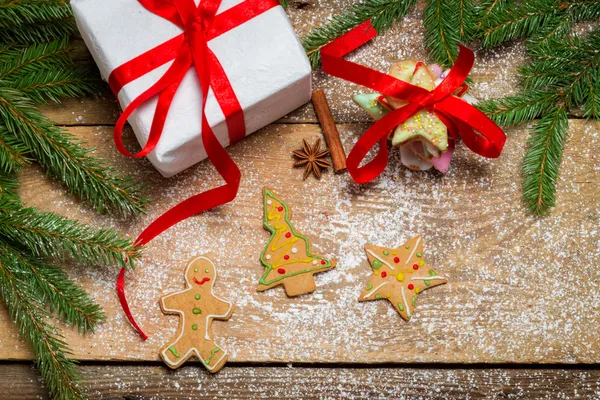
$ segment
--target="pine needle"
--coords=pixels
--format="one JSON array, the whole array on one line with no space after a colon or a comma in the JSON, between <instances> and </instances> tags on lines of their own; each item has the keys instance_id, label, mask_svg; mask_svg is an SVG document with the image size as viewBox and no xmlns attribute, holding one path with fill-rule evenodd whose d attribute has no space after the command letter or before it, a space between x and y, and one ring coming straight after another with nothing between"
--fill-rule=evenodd
<instances>
[{"instance_id":1,"label":"pine needle","mask_svg":"<svg viewBox=\"0 0 600 400\"><path fill-rule=\"evenodd\" d=\"M65 322L76 326L81 333L93 331L96 325L103 320L104 316L99 306L89 297L87 293L73 282L61 268L41 262L36 259L26 255L7 243L1 245L3 250L0 254L0 262L22 280L28 282L31 291L30 295L37 298L49 308L50 312L54 312Z\"/></svg>"},{"instance_id":2,"label":"pine needle","mask_svg":"<svg viewBox=\"0 0 600 400\"><path fill-rule=\"evenodd\" d=\"M75 368L76 362L69 358L70 353L64 339L58 330L43 320L46 314L43 303L35 296L31 296L32 290L27 282L22 280L13 272L9 271L5 265L0 264L0 295L7 306L10 317L18 326L20 335L30 343L34 351L37 365L53 398L57 400L73 400L83 398L83 394L78 386L79 377ZM0 252L5 253L5 249L0 247Z\"/></svg>"},{"instance_id":3,"label":"pine needle","mask_svg":"<svg viewBox=\"0 0 600 400\"><path fill-rule=\"evenodd\" d=\"M4 214L0 214L0 237L4 237L27 248L34 256L39 258L50 257L65 260L70 258L85 264L118 265L124 267L133 267L133 262L140 257L141 249L135 246L121 234L111 229L95 229L52 213L38 211L32 208L24 208L17 211Z\"/></svg>"},{"instance_id":4,"label":"pine needle","mask_svg":"<svg viewBox=\"0 0 600 400\"><path fill-rule=\"evenodd\" d=\"M556 187L558 176L558 172L563 152L564 145L568 135L568 116L564 108L554 107L536 124L533 134L528 142L529 148L525 156L522 169L523 175L523 198L529 210L536 215L545 215L551 207L555 206Z\"/></svg>"},{"instance_id":5,"label":"pine needle","mask_svg":"<svg viewBox=\"0 0 600 400\"><path fill-rule=\"evenodd\" d=\"M417 0L365 0L351 6L346 10L333 16L325 25L312 29L309 33L302 37L302 43L313 68L316 69L320 66L320 49L335 39L367 20L371 19L374 27L377 32L381 34L391 27L394 23L402 19L415 4Z\"/></svg>"},{"instance_id":6,"label":"pine needle","mask_svg":"<svg viewBox=\"0 0 600 400\"><path fill-rule=\"evenodd\" d=\"M61 180L69 190L69 194L76 196L92 205L98 212L112 212L127 216L132 216L143 212L148 200L141 195L142 186L130 178L119 176L115 170L109 167L99 159L90 156L88 150L70 134L52 124L34 107L32 103L22 92L0 87L0 121L5 125L7 130L25 144L35 158L51 177Z\"/></svg>"}]
</instances>

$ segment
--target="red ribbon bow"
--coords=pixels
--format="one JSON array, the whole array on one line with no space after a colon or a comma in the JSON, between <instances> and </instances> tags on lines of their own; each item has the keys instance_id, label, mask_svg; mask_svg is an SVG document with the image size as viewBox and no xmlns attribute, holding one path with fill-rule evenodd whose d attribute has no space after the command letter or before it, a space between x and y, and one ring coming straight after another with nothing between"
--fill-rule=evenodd
<instances>
[{"instance_id":1,"label":"red ribbon bow","mask_svg":"<svg viewBox=\"0 0 600 400\"><path fill-rule=\"evenodd\" d=\"M127 84L168 62L173 61L166 73L151 87L130 103L119 118L115 127L114 136L116 146L123 155L137 158L146 156L155 148L161 136L172 101L184 77L191 67L195 68L201 86L202 100L201 110L202 122L202 141L208 157L227 184L191 197L167 211L148 226L136 239L136 244L143 245L182 220L231 201L236 197L241 179L241 172L214 134L206 118L205 109L209 86L212 90L225 116L231 144L246 136L246 130L243 112L226 74L217 58L208 46L207 42L280 4L275 0L247 0L217 15L221 0L201 0L198 6L191 0L138 0L147 10L168 20L182 29L183 33L115 69L109 77L109 84L115 96ZM159 97L147 143L141 151L132 155L122 144L122 130L127 120L136 109L155 96ZM122 307L131 323L144 339L148 338L133 318L124 293L124 268L117 279L117 290Z\"/></svg>"},{"instance_id":2,"label":"red ribbon bow","mask_svg":"<svg viewBox=\"0 0 600 400\"><path fill-rule=\"evenodd\" d=\"M382 173L388 162L388 149L387 136L392 130L416 113L424 109L434 112L447 127L452 138L457 139L459 134L467 147L479 155L490 158L499 157L506 139L504 132L484 114L468 103L452 94L462 86L473 65L474 53L461 45L457 60L445 79L431 92L388 75L345 60L342 57L378 35L370 21L366 21L321 49L322 68L328 74L368 87L388 96L410 102L406 106L393 110L377 121L363 134L350 153L347 160L347 168L353 179L358 183L370 182ZM379 151L373 160L361 167L361 163L378 141L380 144Z\"/></svg>"}]
</instances>

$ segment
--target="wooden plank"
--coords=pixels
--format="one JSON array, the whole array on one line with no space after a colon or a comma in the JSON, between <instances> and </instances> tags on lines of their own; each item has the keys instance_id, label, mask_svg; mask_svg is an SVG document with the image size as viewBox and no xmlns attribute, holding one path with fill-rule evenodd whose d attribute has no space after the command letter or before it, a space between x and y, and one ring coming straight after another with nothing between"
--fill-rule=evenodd
<instances>
[{"instance_id":1,"label":"wooden plank","mask_svg":"<svg viewBox=\"0 0 600 400\"><path fill-rule=\"evenodd\" d=\"M94 334L84 338L68 328L65 333L78 360L158 360L157 350L175 334L175 319L162 315L157 304L158 296L182 287L182 270L189 257L211 251L217 253L220 272L216 293L237 303L234 314L228 323L217 322L214 331L220 345L232 352L231 361L276 362L418 363L423 362L600 363L600 310L598 306L600 202L597 191L600 124L573 120L558 187L558 206L549 218L535 219L526 213L521 204L520 165L528 133L526 127L510 130L505 152L499 160L484 160L460 146L448 175L411 172L401 166L395 151L384 174L370 185L354 185L348 175L326 174L321 182L301 180L301 171L292 169L290 153L304 138L312 140L321 133L316 125L273 125L229 148L244 175L239 195L234 203L185 221L150 243L134 274L130 272L127 288L133 311L150 337L145 343L138 339L121 312L114 290L115 269L71 264L67 271L103 305L109 320ZM27 204L99 225L118 227L134 236L156 217L182 199L218 184L219 178L206 161L173 179L162 179L145 160L125 159L115 152L109 127L78 127L72 132L90 143L97 153L149 185L153 202L147 215L132 223L97 215L65 194L63 187L44 178L38 169L28 168L21 175L22 195ZM261 293L254 291L263 270L258 259L269 235L262 228L261 187L267 185L281 195L294 210L293 224L314 242L314 251L337 258L338 268L317 276L318 290L312 294L289 300L280 288ZM425 235L425 258L451 282L420 294L414 319L404 323L386 301L360 303L356 300L371 271L361 246L368 243L395 247L419 232ZM3 308L0 314L0 359L31 359L31 354L19 339ZM341 134L347 151L366 126L340 125Z\"/></svg>"},{"instance_id":2,"label":"wooden plank","mask_svg":"<svg viewBox=\"0 0 600 400\"><path fill-rule=\"evenodd\" d=\"M500 399L508 398L529 399L575 399L596 398L600 389L600 371L580 369L486 369L364 368L313 368L280 366L276 367L227 367L214 377L198 366L188 366L172 372L163 367L151 366L86 365L79 368L83 378L83 385L92 399L201 399L340 399L358 399L377 398L400 399ZM0 365L0 384L6 399L47 399L47 393L37 378L35 369L27 365Z\"/></svg>"},{"instance_id":3,"label":"wooden plank","mask_svg":"<svg viewBox=\"0 0 600 400\"><path fill-rule=\"evenodd\" d=\"M427 53L423 45L422 2L406 18L383 36L379 37L351 55L349 59L379 70L387 72L394 61L405 59L428 60ZM476 63L472 73L472 94L479 99L501 97L515 90L517 83L516 69L524 60L524 46L521 44L507 45L500 50L478 51ZM43 112L60 125L110 125L115 123L119 109L117 102L107 89L102 95L96 98L89 98L66 100L61 104L53 104L42 106ZM361 109L352 102L352 95L369 90L327 75L319 71L313 74L313 87L325 89L331 105L333 116L338 123L361 122L368 122L369 118ZM291 21L300 36L312 28L325 23L330 16L341 11L355 0L324 0L313 3L301 0L291 4L287 11ZM294 123L318 122L311 106L307 104L284 118L279 122ZM75 57L80 63L91 64L91 59L82 40L75 42Z\"/></svg>"}]
</instances>

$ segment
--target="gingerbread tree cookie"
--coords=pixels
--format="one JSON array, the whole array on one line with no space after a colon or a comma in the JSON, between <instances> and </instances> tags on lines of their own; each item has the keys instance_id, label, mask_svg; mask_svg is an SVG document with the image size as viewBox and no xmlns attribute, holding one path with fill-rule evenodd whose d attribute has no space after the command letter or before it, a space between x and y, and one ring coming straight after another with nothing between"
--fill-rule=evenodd
<instances>
[{"instance_id":1,"label":"gingerbread tree cookie","mask_svg":"<svg viewBox=\"0 0 600 400\"><path fill-rule=\"evenodd\" d=\"M413 314L417 295L423 290L447 283L447 279L439 275L424 261L422 251L422 237L419 235L395 249L375 246L365 246L365 250L374 273L370 278L366 287L359 297L359 301L366 301L382 299L386 299L391 302L396 309L405 320L409 320Z\"/></svg>"},{"instance_id":2,"label":"gingerbread tree cookie","mask_svg":"<svg viewBox=\"0 0 600 400\"><path fill-rule=\"evenodd\" d=\"M219 371L227 361L228 355L227 351L215 344L211 337L211 326L214 319L225 320L229 319L232 313L233 304L221 299L213 294L213 288L217 275L216 266L211 259L206 256L199 256L189 261L186 267L185 273L186 289L161 297L160 305L164 314L179 314L179 329L174 341L161 349L160 354L165 363L171 368L178 368L193 355L199 358L210 372L215 373Z\"/></svg>"},{"instance_id":3,"label":"gingerbread tree cookie","mask_svg":"<svg viewBox=\"0 0 600 400\"><path fill-rule=\"evenodd\" d=\"M309 240L304 236L296 231L290 222L291 212L287 205L268 189L264 189L264 227L272 234L260 258L265 268L264 274L259 281L258 291L263 291L279 285L283 285L288 296L294 296L314 291L316 287L313 274L326 271L335 267L335 261L311 254Z\"/></svg>"}]
</instances>

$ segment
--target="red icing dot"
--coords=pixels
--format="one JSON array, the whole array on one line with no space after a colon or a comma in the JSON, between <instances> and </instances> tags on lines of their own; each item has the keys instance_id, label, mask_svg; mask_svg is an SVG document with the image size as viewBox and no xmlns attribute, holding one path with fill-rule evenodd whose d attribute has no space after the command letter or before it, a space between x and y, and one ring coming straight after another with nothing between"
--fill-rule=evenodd
<instances>
[{"instance_id":1,"label":"red icing dot","mask_svg":"<svg viewBox=\"0 0 600 400\"><path fill-rule=\"evenodd\" d=\"M387 272L383 271L382 273L381 271L381 277L384 278L387 276Z\"/></svg>"},{"instance_id":2,"label":"red icing dot","mask_svg":"<svg viewBox=\"0 0 600 400\"><path fill-rule=\"evenodd\" d=\"M412 284L410 284L407 286L409 290L413 290L414 289L414 285Z\"/></svg>"},{"instance_id":3,"label":"red icing dot","mask_svg":"<svg viewBox=\"0 0 600 400\"><path fill-rule=\"evenodd\" d=\"M321 260L321 264L324 265L326 264L326 261L325 260Z\"/></svg>"},{"instance_id":4,"label":"red icing dot","mask_svg":"<svg viewBox=\"0 0 600 400\"><path fill-rule=\"evenodd\" d=\"M285 256L284 254L284 259L287 260L289 260L290 256L286 254Z\"/></svg>"},{"instance_id":5,"label":"red icing dot","mask_svg":"<svg viewBox=\"0 0 600 400\"><path fill-rule=\"evenodd\" d=\"M285 235L286 238L290 238L291 237L291 233L289 232L288 231Z\"/></svg>"},{"instance_id":6,"label":"red icing dot","mask_svg":"<svg viewBox=\"0 0 600 400\"><path fill-rule=\"evenodd\" d=\"M285 274L286 273L285 269L281 268L278 268L277 272L281 274Z\"/></svg>"},{"instance_id":7,"label":"red icing dot","mask_svg":"<svg viewBox=\"0 0 600 400\"><path fill-rule=\"evenodd\" d=\"M418 270L419 267L418 264L414 264L413 267L414 270Z\"/></svg>"},{"instance_id":8,"label":"red icing dot","mask_svg":"<svg viewBox=\"0 0 600 400\"><path fill-rule=\"evenodd\" d=\"M394 257L394 261L395 263L399 263L400 260L399 257Z\"/></svg>"},{"instance_id":9,"label":"red icing dot","mask_svg":"<svg viewBox=\"0 0 600 400\"><path fill-rule=\"evenodd\" d=\"M284 207L283 209L283 206L280 206L276 209L280 212L283 211Z\"/></svg>"}]
</instances>

